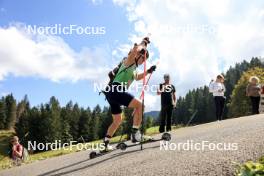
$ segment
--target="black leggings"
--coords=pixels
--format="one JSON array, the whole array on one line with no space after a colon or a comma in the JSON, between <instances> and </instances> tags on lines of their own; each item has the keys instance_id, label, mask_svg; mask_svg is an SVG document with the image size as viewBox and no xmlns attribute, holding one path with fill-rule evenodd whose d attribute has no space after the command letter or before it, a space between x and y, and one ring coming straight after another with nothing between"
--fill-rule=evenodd
<instances>
[{"instance_id":1,"label":"black leggings","mask_svg":"<svg viewBox=\"0 0 264 176\"><path fill-rule=\"evenodd\" d=\"M216 116L217 120L222 120L223 116L224 107L225 103L225 97L221 96L215 96L214 98L215 102L216 112Z\"/></svg>"},{"instance_id":2,"label":"black leggings","mask_svg":"<svg viewBox=\"0 0 264 176\"><path fill-rule=\"evenodd\" d=\"M109 102L112 114L120 114L122 111L121 106L125 106L128 107L130 103L134 98L134 96L122 89L125 89L120 85L122 84L117 83L113 83L112 86L109 86L109 90L108 88L104 93L108 102Z\"/></svg>"},{"instance_id":3,"label":"black leggings","mask_svg":"<svg viewBox=\"0 0 264 176\"><path fill-rule=\"evenodd\" d=\"M160 117L160 125L159 129L160 133L163 133L165 130L165 124L166 126L166 131L171 131L171 122L173 106L172 105L170 106L166 106L162 107Z\"/></svg>"},{"instance_id":4,"label":"black leggings","mask_svg":"<svg viewBox=\"0 0 264 176\"><path fill-rule=\"evenodd\" d=\"M254 115L255 114L259 114L259 107L260 101L260 97L256 97L250 96L251 101L252 105L252 114Z\"/></svg>"}]
</instances>

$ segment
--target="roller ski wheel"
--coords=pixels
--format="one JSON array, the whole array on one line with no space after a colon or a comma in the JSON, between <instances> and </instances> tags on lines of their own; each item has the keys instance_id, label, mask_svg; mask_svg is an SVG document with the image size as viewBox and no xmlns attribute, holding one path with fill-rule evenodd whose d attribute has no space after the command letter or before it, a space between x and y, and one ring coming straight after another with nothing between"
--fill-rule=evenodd
<instances>
[{"instance_id":1,"label":"roller ski wheel","mask_svg":"<svg viewBox=\"0 0 264 176\"><path fill-rule=\"evenodd\" d=\"M96 158L97 157L97 153L94 151L93 151L89 154L89 158L92 159Z\"/></svg>"},{"instance_id":2,"label":"roller ski wheel","mask_svg":"<svg viewBox=\"0 0 264 176\"><path fill-rule=\"evenodd\" d=\"M127 149L127 145L125 143L121 143L119 144L118 145L119 149L123 151Z\"/></svg>"},{"instance_id":3,"label":"roller ski wheel","mask_svg":"<svg viewBox=\"0 0 264 176\"><path fill-rule=\"evenodd\" d=\"M166 141L170 141L171 139L171 134L169 133L163 133L162 136L162 140Z\"/></svg>"}]
</instances>

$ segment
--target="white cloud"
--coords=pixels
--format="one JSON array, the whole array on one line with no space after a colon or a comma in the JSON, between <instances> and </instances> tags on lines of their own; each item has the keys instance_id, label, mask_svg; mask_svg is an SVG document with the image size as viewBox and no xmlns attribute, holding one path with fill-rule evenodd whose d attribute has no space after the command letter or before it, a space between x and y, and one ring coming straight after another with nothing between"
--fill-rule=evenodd
<instances>
[{"instance_id":1,"label":"white cloud","mask_svg":"<svg viewBox=\"0 0 264 176\"><path fill-rule=\"evenodd\" d=\"M26 33L20 24L19 26L11 26L7 28L0 28L0 81L10 74L16 76L26 76L37 77L51 80L56 82L63 81L67 81L74 82L80 80L102 81L106 78L101 76L101 75L106 73L108 69L105 61L108 56L109 55L105 49L98 47L88 48L84 48L79 52L75 52L68 44L64 42L62 38L56 36L38 35L33 36Z\"/></svg>"},{"instance_id":2,"label":"white cloud","mask_svg":"<svg viewBox=\"0 0 264 176\"><path fill-rule=\"evenodd\" d=\"M150 107L156 107L160 105L160 96L156 97L158 96L156 94L152 94L146 93L145 96L144 102L147 109L145 110L147 111L156 110L158 109L153 109Z\"/></svg>"},{"instance_id":3,"label":"white cloud","mask_svg":"<svg viewBox=\"0 0 264 176\"><path fill-rule=\"evenodd\" d=\"M172 80L176 86L178 95L184 95L188 90L208 83L217 74L225 70L230 66L244 59L248 60L253 56L263 56L264 52L262 48L264 44L264 13L262 9L264 2L255 0L251 1L231 0L214 1L208 0L179 0L175 1L171 0L141 0L137 1L123 0L112 0L118 5L126 9L128 18L134 25L134 33L132 33L130 38L133 42L136 37L145 35L151 32L151 38L152 44L158 51L160 59L159 67L154 75L150 84L156 84L162 81L162 76L165 72L171 74ZM147 110L158 109L158 104L153 104L147 105ZM153 97L150 102L154 102Z\"/></svg>"}]
</instances>

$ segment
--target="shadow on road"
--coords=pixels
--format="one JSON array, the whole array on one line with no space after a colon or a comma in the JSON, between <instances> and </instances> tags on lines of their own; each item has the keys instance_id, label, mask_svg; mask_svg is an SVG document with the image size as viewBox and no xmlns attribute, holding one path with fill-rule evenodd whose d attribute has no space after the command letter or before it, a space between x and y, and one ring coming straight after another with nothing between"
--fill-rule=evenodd
<instances>
[{"instance_id":1,"label":"shadow on road","mask_svg":"<svg viewBox=\"0 0 264 176\"><path fill-rule=\"evenodd\" d=\"M136 153L142 151L140 149L136 150L125 152L114 154L109 158L107 158L103 160L93 163L87 165L82 167L78 168L63 172L54 174L57 172L64 169L78 165L85 162L89 161L91 159L88 159L81 161L56 169L50 171L39 175L37 176L59 176L75 172L91 167L104 162L115 158L118 157L132 153ZM155 148L159 148L161 146L157 145L159 146L155 146L142 149L144 150L153 149Z\"/></svg>"}]
</instances>

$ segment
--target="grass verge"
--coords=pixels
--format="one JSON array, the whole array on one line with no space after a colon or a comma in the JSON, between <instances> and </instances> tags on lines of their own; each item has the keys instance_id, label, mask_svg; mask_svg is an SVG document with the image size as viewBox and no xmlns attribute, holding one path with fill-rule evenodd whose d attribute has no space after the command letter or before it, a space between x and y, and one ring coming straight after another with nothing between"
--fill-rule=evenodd
<instances>
[{"instance_id":1,"label":"grass verge","mask_svg":"<svg viewBox=\"0 0 264 176\"><path fill-rule=\"evenodd\" d=\"M260 158L257 162L249 161L239 166L236 172L236 175L239 176L263 176L264 174L264 156Z\"/></svg>"}]
</instances>

